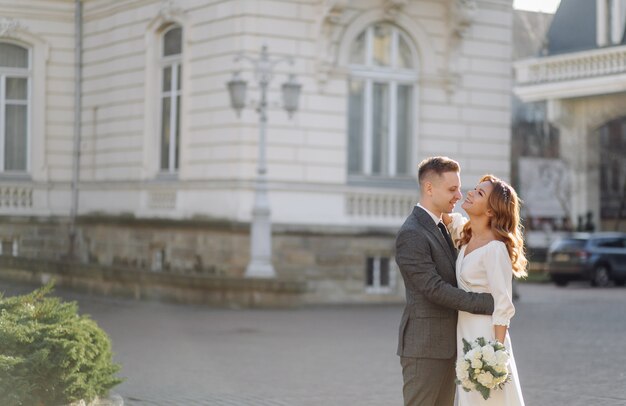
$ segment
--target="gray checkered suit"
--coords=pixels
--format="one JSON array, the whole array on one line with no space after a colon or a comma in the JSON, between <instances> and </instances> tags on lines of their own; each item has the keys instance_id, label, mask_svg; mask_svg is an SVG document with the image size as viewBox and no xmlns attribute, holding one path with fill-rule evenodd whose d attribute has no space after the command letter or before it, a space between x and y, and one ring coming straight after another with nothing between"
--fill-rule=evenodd
<instances>
[{"instance_id":1,"label":"gray checkered suit","mask_svg":"<svg viewBox=\"0 0 626 406\"><path fill-rule=\"evenodd\" d=\"M397 353L400 357L403 368L405 405L434 406L452 405L454 400L454 365L456 354L456 326L458 310L481 314L492 314L494 308L492 295L466 292L457 288L455 272L456 250L451 249L429 214L417 205L399 230L396 241L396 259L406 287L406 305L401 319Z\"/></svg>"}]
</instances>

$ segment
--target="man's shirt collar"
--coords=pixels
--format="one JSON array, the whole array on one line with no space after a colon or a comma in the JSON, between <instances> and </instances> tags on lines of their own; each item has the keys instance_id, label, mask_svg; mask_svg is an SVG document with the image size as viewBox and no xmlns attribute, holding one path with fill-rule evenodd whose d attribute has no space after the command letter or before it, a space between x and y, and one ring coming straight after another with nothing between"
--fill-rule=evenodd
<instances>
[{"instance_id":1,"label":"man's shirt collar","mask_svg":"<svg viewBox=\"0 0 626 406\"><path fill-rule=\"evenodd\" d=\"M419 203L416 205L421 208L427 212L436 224L437 224L441 221L442 221L441 217L438 217Z\"/></svg>"}]
</instances>

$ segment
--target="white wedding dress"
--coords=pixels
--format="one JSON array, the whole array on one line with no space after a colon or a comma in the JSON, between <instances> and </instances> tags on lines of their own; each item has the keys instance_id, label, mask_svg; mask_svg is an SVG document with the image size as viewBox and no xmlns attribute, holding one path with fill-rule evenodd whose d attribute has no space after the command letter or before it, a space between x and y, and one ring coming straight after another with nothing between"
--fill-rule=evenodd
<instances>
[{"instance_id":1,"label":"white wedding dress","mask_svg":"<svg viewBox=\"0 0 626 406\"><path fill-rule=\"evenodd\" d=\"M495 309L493 315L477 315L465 312L459 311L457 327L457 359L464 356L462 338L470 342L479 337L483 337L488 340L495 340L494 325L507 325L516 311L512 302L512 264L505 244L500 241L493 241L465 255L466 246L461 247L456 264L456 275L459 288L471 292L490 293L494 298ZM461 387L457 385L457 396L458 406L523 406L524 404L510 338L507 332L504 344L510 354L509 372L512 379L504 385L503 389L492 389L489 400L484 400L479 391L465 392Z\"/></svg>"}]
</instances>

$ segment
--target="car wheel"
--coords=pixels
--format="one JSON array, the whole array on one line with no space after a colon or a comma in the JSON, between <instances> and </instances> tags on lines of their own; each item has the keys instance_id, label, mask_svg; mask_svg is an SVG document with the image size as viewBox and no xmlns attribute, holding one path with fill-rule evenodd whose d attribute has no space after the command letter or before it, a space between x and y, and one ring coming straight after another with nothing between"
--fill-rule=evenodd
<instances>
[{"instance_id":1,"label":"car wheel","mask_svg":"<svg viewBox=\"0 0 626 406\"><path fill-rule=\"evenodd\" d=\"M554 276L551 276L552 281L557 285L555 286L563 287L567 285L569 281L568 280L567 278L562 277L552 275Z\"/></svg>"},{"instance_id":2,"label":"car wheel","mask_svg":"<svg viewBox=\"0 0 626 406\"><path fill-rule=\"evenodd\" d=\"M591 285L598 287L605 287L609 285L610 281L610 275L609 268L604 265L600 265L595 268L592 276Z\"/></svg>"}]
</instances>

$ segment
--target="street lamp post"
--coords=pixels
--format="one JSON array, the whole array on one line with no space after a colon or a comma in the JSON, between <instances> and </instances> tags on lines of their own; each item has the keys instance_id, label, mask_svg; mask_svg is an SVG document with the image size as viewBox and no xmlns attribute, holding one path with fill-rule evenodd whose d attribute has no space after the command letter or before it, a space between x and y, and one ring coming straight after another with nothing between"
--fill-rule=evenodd
<instances>
[{"instance_id":1,"label":"street lamp post","mask_svg":"<svg viewBox=\"0 0 626 406\"><path fill-rule=\"evenodd\" d=\"M270 278L276 275L271 259L271 222L267 186L266 146L267 106L267 89L273 77L273 72L276 65L282 62L293 64L292 58L280 58L271 60L266 45L263 45L259 59L255 59L243 54L236 57L234 61L247 60L254 66L254 76L258 83L261 94L259 103L256 109L259 115L259 143L257 173L255 185L255 197L252 213L250 253L251 259L245 271L245 276ZM246 103L246 92L247 82L240 77L240 72L236 71L227 85L230 94L231 106L236 110L238 117ZM290 118L298 108L298 102L301 85L297 83L292 73L287 82L282 85L283 106Z\"/></svg>"}]
</instances>

